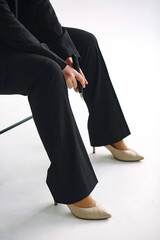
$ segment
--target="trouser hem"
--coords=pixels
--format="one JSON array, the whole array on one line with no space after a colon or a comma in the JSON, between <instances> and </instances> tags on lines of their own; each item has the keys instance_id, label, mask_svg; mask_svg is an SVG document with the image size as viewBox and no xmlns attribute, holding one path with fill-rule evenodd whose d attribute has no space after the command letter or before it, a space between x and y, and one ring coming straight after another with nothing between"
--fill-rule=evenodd
<instances>
[{"instance_id":1,"label":"trouser hem","mask_svg":"<svg viewBox=\"0 0 160 240\"><path fill-rule=\"evenodd\" d=\"M95 147L108 145L108 144L112 144L121 140L131 134L131 133L129 130L128 132L119 136L113 137L109 139L108 136L102 137L97 138L97 136L95 140L91 140L90 143L90 145L94 147L95 145Z\"/></svg>"},{"instance_id":2,"label":"trouser hem","mask_svg":"<svg viewBox=\"0 0 160 240\"><path fill-rule=\"evenodd\" d=\"M72 196L72 199L70 201L66 200L59 199L55 197L53 197L54 201L58 203L65 204L72 204L81 200L89 195L90 195L90 194L93 190L97 184L98 183L98 179L96 177L95 180L93 184L89 187L88 186L88 190L82 193L79 193L79 195L77 195L73 198Z\"/></svg>"}]
</instances>

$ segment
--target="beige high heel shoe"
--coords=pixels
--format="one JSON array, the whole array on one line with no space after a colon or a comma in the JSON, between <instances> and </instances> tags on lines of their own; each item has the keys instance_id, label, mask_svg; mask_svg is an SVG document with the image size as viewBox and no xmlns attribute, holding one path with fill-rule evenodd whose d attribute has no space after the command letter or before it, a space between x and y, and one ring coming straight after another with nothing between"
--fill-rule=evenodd
<instances>
[{"instance_id":1,"label":"beige high heel shoe","mask_svg":"<svg viewBox=\"0 0 160 240\"><path fill-rule=\"evenodd\" d=\"M75 216L82 219L94 219L98 220L99 219L103 219L110 218L111 216L111 214L110 214L106 211L104 207L102 207L99 203L95 201L95 206L93 207L87 208L83 208L76 206L73 204L67 204L68 207L74 216ZM54 205L58 205L58 203L56 202L54 202Z\"/></svg>"},{"instance_id":2,"label":"beige high heel shoe","mask_svg":"<svg viewBox=\"0 0 160 240\"><path fill-rule=\"evenodd\" d=\"M120 150L111 145L106 145L103 147L105 147L111 152L115 159L117 159L123 161L138 161L144 159L144 157L134 150L135 149L130 148L127 150ZM95 153L95 147L93 147L93 153Z\"/></svg>"}]
</instances>

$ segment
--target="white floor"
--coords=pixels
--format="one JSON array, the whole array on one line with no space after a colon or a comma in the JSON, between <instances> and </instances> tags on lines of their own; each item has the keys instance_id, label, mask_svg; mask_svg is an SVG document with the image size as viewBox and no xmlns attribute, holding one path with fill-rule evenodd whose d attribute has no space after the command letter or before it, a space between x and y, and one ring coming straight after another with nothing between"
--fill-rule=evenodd
<instances>
[{"instance_id":1,"label":"white floor","mask_svg":"<svg viewBox=\"0 0 160 240\"><path fill-rule=\"evenodd\" d=\"M24 240L79 239L138 240L160 240L160 181L159 177L160 169L160 105L159 86L160 70L159 66L160 58L160 45L159 18L160 2L155 0L143 1L134 0L128 1L102 1L65 1L60 0L52 2L62 25L81 28L91 32L96 35L111 77L112 82L131 131L131 135L125 138L125 143L145 156L144 160L132 163L115 160L107 149L103 147L96 147L96 153L92 154L87 128L88 111L84 102L73 89L69 89L69 96L73 112L82 137L91 161L99 181L92 193L93 197L107 209L112 215L111 219L92 221L79 219L73 216L66 205L60 204L54 207L52 197L46 184L46 172L50 163L34 124L33 119L5 133L0 136L0 240ZM0 130L32 114L26 96L14 95L0 95Z\"/></svg>"}]
</instances>

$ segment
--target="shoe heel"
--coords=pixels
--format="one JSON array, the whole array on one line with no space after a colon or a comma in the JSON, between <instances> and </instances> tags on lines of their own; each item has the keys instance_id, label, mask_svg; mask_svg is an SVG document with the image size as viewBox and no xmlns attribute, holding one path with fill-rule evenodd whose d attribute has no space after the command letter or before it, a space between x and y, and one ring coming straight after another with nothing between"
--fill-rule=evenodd
<instances>
[{"instance_id":1,"label":"shoe heel","mask_svg":"<svg viewBox=\"0 0 160 240\"><path fill-rule=\"evenodd\" d=\"M93 148L93 153L95 153L95 145Z\"/></svg>"},{"instance_id":2,"label":"shoe heel","mask_svg":"<svg viewBox=\"0 0 160 240\"><path fill-rule=\"evenodd\" d=\"M59 204L55 201L54 200L54 205L58 205Z\"/></svg>"}]
</instances>

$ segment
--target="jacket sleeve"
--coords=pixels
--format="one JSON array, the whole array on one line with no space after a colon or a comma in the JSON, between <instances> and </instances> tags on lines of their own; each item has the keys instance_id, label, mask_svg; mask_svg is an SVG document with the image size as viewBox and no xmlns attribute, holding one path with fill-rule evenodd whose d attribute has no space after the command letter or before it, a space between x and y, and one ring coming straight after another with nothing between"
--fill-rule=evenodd
<instances>
[{"instance_id":1,"label":"jacket sleeve","mask_svg":"<svg viewBox=\"0 0 160 240\"><path fill-rule=\"evenodd\" d=\"M58 55L65 60L74 54L76 54L80 61L80 55L75 46L66 28L61 26L58 19L54 9L53 8L49 0L37 0L36 2L37 6L35 19L36 23L36 27L38 31L39 36L42 41L46 42L50 49L56 53Z\"/></svg>"},{"instance_id":2,"label":"jacket sleeve","mask_svg":"<svg viewBox=\"0 0 160 240\"><path fill-rule=\"evenodd\" d=\"M36 54L45 56L52 59L58 63L60 66L62 70L67 64L64 60L51 51L48 46L44 43L39 41L21 22L17 19L10 9L8 4L6 0L0 0L0 40L1 40L10 47L15 50L20 51L31 53L35 53Z\"/></svg>"}]
</instances>

